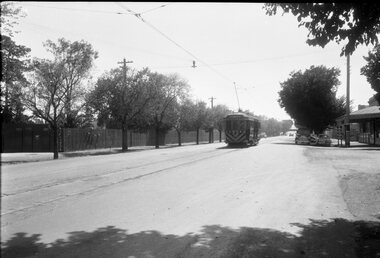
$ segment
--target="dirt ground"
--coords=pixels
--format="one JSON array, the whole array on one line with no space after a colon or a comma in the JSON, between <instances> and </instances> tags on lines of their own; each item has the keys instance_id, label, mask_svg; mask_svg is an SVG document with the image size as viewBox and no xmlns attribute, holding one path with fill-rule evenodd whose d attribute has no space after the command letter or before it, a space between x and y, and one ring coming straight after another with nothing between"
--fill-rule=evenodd
<instances>
[{"instance_id":1,"label":"dirt ground","mask_svg":"<svg viewBox=\"0 0 380 258\"><path fill-rule=\"evenodd\" d=\"M380 150L376 148L370 148L360 147L347 149L341 148L334 147L330 148L321 148L317 151L306 150L306 154L311 162L315 162L319 163L329 161L334 168L338 172L339 184L345 201L351 214L358 220L380 221Z\"/></svg>"}]
</instances>

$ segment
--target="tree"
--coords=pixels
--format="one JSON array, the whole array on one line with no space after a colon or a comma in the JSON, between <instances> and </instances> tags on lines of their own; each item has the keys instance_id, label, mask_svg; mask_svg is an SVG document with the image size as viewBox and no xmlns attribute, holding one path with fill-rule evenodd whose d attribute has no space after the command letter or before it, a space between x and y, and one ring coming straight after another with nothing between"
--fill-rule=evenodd
<instances>
[{"instance_id":1,"label":"tree","mask_svg":"<svg viewBox=\"0 0 380 258\"><path fill-rule=\"evenodd\" d=\"M200 129L206 126L209 121L209 113L208 111L206 102L202 101L200 101L193 105L193 112L191 117L192 121L191 122L192 126L196 131L196 144L199 144L199 135Z\"/></svg>"},{"instance_id":2,"label":"tree","mask_svg":"<svg viewBox=\"0 0 380 258\"><path fill-rule=\"evenodd\" d=\"M88 78L91 69L93 65L94 60L98 57L98 53L92 48L92 45L84 41L77 41L71 42L63 38L59 38L57 44L49 40L44 43L44 45L48 51L52 53L54 57L54 62L62 64L61 72L64 79L63 82L63 87L67 88L65 99L65 122L64 126L68 128L79 127L82 116L81 114L83 110L85 103L84 101L85 91L82 84L84 79Z\"/></svg>"},{"instance_id":3,"label":"tree","mask_svg":"<svg viewBox=\"0 0 380 258\"><path fill-rule=\"evenodd\" d=\"M365 76L366 76L368 82L371 86L374 91L376 92L374 96L378 103L380 103L380 45L376 45L373 50L369 52L367 57L363 58L368 62L365 66L361 68L361 74Z\"/></svg>"},{"instance_id":4,"label":"tree","mask_svg":"<svg viewBox=\"0 0 380 258\"><path fill-rule=\"evenodd\" d=\"M190 99L186 98L180 102L176 102L174 106L174 111L176 115L176 119L174 124L173 126L176 131L177 131L178 141L178 145L181 146L182 144L181 139L181 135L182 131L186 130L191 128L190 123L191 125L191 120L190 120L192 112L192 108L194 105Z\"/></svg>"},{"instance_id":5,"label":"tree","mask_svg":"<svg viewBox=\"0 0 380 258\"><path fill-rule=\"evenodd\" d=\"M279 7L283 9L283 14L291 12L295 16L296 16L300 26L306 27L309 31L307 44L314 46L318 45L323 47L328 43L332 41L339 43L343 40L347 40L347 44L342 49L341 55L351 55L359 44L378 44L378 34L380 31L380 4L376 2L359 2L355 3L351 3L271 3L265 4L266 14L271 15L275 15Z\"/></svg>"},{"instance_id":6,"label":"tree","mask_svg":"<svg viewBox=\"0 0 380 258\"><path fill-rule=\"evenodd\" d=\"M31 86L25 89L23 96L23 100L26 106L32 111L34 116L42 119L48 123L53 132L53 145L54 159L58 159L58 129L63 125L64 119L64 114L63 110L65 106L64 102L67 88L63 87L63 80L61 72L62 68L62 64L53 61L41 59L35 59L33 62L33 75Z\"/></svg>"},{"instance_id":7,"label":"tree","mask_svg":"<svg viewBox=\"0 0 380 258\"><path fill-rule=\"evenodd\" d=\"M340 83L337 77L339 76L340 72L338 68L327 68L324 66L319 66L317 67L311 66L310 69L306 69L305 72L298 71L296 72L292 72L289 79L281 83L281 88L278 101L281 107L285 109L290 116L299 123L313 130L317 133L321 132L329 125L334 123L336 118L344 114L345 113L344 102L344 97L337 98L336 94L338 86Z\"/></svg>"},{"instance_id":8,"label":"tree","mask_svg":"<svg viewBox=\"0 0 380 258\"><path fill-rule=\"evenodd\" d=\"M212 122L213 127L215 127L219 132L219 142L223 141L222 140L223 120L228 114L232 113L232 112L226 105L222 105L220 104L218 105L217 105L210 110L210 119Z\"/></svg>"},{"instance_id":9,"label":"tree","mask_svg":"<svg viewBox=\"0 0 380 258\"><path fill-rule=\"evenodd\" d=\"M54 55L52 60L35 58L32 65L31 80L31 85L23 90L23 100L26 106L32 111L34 116L42 119L48 123L53 131L54 147L54 159L58 159L58 136L59 130L66 122L68 109L73 103L74 95L76 101L78 96L83 95L83 91L79 87L82 79L87 76L87 72L91 67L92 62L90 62L96 53L92 49L90 45L82 41L71 43L61 38L57 45L48 40L45 45ZM64 46L62 51L56 51L56 46ZM75 65L70 64L75 62Z\"/></svg>"},{"instance_id":10,"label":"tree","mask_svg":"<svg viewBox=\"0 0 380 258\"><path fill-rule=\"evenodd\" d=\"M26 86L27 82L25 78L24 73L28 70L30 49L24 46L16 44L12 39L13 33L13 26L18 23L16 20L23 15L20 8L15 8L11 2L1 2L1 59L2 63L1 90L1 118L3 122L24 122L29 119L23 114L24 108L20 98L21 94L21 89Z\"/></svg>"},{"instance_id":11,"label":"tree","mask_svg":"<svg viewBox=\"0 0 380 258\"><path fill-rule=\"evenodd\" d=\"M112 128L122 128L122 150L124 151L128 150L128 129L140 123L145 122L140 116L144 113L148 103L152 98L153 81L151 79L149 70L145 68L144 70L137 71L127 67L125 78L122 70L118 68L106 73L99 78L94 89L89 96L89 104L98 115L98 125L105 125Z\"/></svg>"},{"instance_id":12,"label":"tree","mask_svg":"<svg viewBox=\"0 0 380 258\"><path fill-rule=\"evenodd\" d=\"M23 13L21 7L15 7L13 3L8 1L9 2L3 1L5 2L1 2L1 14L0 19L1 31L1 35L6 35L10 37L13 37L13 33L16 33L13 29L14 25L18 24L17 20L21 17L25 17L25 13Z\"/></svg>"},{"instance_id":13,"label":"tree","mask_svg":"<svg viewBox=\"0 0 380 258\"><path fill-rule=\"evenodd\" d=\"M281 132L285 133L285 132L289 131L293 124L293 121L291 120L282 120L281 123Z\"/></svg>"},{"instance_id":14,"label":"tree","mask_svg":"<svg viewBox=\"0 0 380 258\"><path fill-rule=\"evenodd\" d=\"M159 135L165 133L174 126L177 121L177 115L175 111L175 104L186 98L188 95L189 86L186 81L182 79L176 74L172 74L168 76L156 73L151 74L151 78L153 81L153 97L149 104L149 107L147 115L150 116L150 125L155 128L156 137L155 148L159 148Z\"/></svg>"}]
</instances>

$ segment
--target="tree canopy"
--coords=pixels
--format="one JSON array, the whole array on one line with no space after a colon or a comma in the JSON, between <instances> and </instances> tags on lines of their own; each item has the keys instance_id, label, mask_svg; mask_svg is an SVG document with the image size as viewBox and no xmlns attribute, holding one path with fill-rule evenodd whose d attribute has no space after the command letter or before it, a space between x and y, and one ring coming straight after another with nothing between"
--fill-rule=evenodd
<instances>
[{"instance_id":1,"label":"tree canopy","mask_svg":"<svg viewBox=\"0 0 380 258\"><path fill-rule=\"evenodd\" d=\"M22 11L21 7L15 7L13 3L9 1L3 1L5 2L1 2L1 14L0 19L1 31L1 35L6 35L10 37L13 37L13 33L15 33L14 28L13 30L14 25L18 24L17 20L21 17L23 17L26 15Z\"/></svg>"},{"instance_id":2,"label":"tree canopy","mask_svg":"<svg viewBox=\"0 0 380 258\"><path fill-rule=\"evenodd\" d=\"M62 82L62 87L66 88L65 101L65 122L64 126L69 128L78 127L81 125L81 117L80 113L83 112L84 102L84 96L85 90L82 83L83 83L84 79L88 78L95 59L98 57L98 53L93 48L91 44L82 40L72 42L63 38L61 38L56 42L49 40L44 43L45 48L51 53L53 54L54 62L60 64L61 70L60 72L63 79Z\"/></svg>"},{"instance_id":3,"label":"tree canopy","mask_svg":"<svg viewBox=\"0 0 380 258\"><path fill-rule=\"evenodd\" d=\"M368 62L365 66L361 68L361 74L365 76L366 76L368 82L371 86L374 91L376 92L374 96L378 103L380 104L380 45L376 45L373 50L369 52L367 57L363 58Z\"/></svg>"},{"instance_id":4,"label":"tree canopy","mask_svg":"<svg viewBox=\"0 0 380 258\"><path fill-rule=\"evenodd\" d=\"M87 75L87 71L92 67L88 63L88 59L92 60L93 56L96 52L93 51L90 44L82 42L70 42L60 38L57 45L49 40L45 45L48 50L53 52L53 59L44 59L34 58L31 69L31 73L29 77L30 85L23 90L23 103L32 111L34 116L42 119L48 123L53 130L54 138L54 159L58 158L58 130L67 120L68 105L72 105L74 97L77 100L82 97L83 93L79 88L81 80ZM63 45L66 47L60 51L56 51L56 47ZM75 58L71 57L74 53ZM70 50L74 49L73 53Z\"/></svg>"},{"instance_id":5,"label":"tree canopy","mask_svg":"<svg viewBox=\"0 0 380 258\"><path fill-rule=\"evenodd\" d=\"M309 128L317 133L323 131L326 127L335 123L335 119L345 113L344 102L344 97L337 98L336 94L338 86L340 83L338 79L340 72L340 70L336 68L327 68L324 66L311 67L303 72L302 71L292 72L289 79L281 83L281 88L278 101L281 107L285 109L288 114L298 123Z\"/></svg>"},{"instance_id":6,"label":"tree canopy","mask_svg":"<svg viewBox=\"0 0 380 258\"><path fill-rule=\"evenodd\" d=\"M24 72L28 71L29 61L29 54L31 49L21 45L16 44L12 38L15 32L13 28L19 18L24 16L20 8L15 7L12 2L1 2L1 64L1 76L1 118L3 122L26 122L29 118L23 114L24 110L24 106L21 100L21 89L26 86L27 82L24 76Z\"/></svg>"},{"instance_id":7,"label":"tree canopy","mask_svg":"<svg viewBox=\"0 0 380 258\"><path fill-rule=\"evenodd\" d=\"M279 7L283 9L283 13L291 13L296 16L300 26L306 27L309 31L307 44L314 46L318 45L323 47L328 43L332 41L339 43L343 40L347 40L347 44L342 49L341 55L348 55L352 54L359 44L378 44L378 34L380 31L380 4L377 2L353 2L351 3L268 3L264 5L267 15L275 15Z\"/></svg>"}]
</instances>

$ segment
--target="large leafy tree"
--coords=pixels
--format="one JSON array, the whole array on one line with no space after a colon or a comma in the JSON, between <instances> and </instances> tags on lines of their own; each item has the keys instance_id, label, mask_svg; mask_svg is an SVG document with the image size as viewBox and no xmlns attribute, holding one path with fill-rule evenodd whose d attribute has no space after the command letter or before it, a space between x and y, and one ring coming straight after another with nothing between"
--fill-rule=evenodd
<instances>
[{"instance_id":1,"label":"large leafy tree","mask_svg":"<svg viewBox=\"0 0 380 258\"><path fill-rule=\"evenodd\" d=\"M306 42L310 45L314 46L318 45L322 47L332 41L339 43L343 40L348 41L342 49L341 55L351 55L359 44L378 44L378 34L380 31L380 4L377 2L352 2L350 3L268 3L264 5L267 15L276 15L278 8L282 9L284 13L291 13L296 16L300 26L303 26L309 30L308 38Z\"/></svg>"},{"instance_id":2,"label":"large leafy tree","mask_svg":"<svg viewBox=\"0 0 380 258\"><path fill-rule=\"evenodd\" d=\"M26 86L27 84L24 74L29 68L29 55L30 49L22 45L18 45L8 36L1 35L1 43L2 47L1 52L2 69L1 84L1 95L2 99L1 104L1 112L3 121L6 122L14 121L21 122L24 109L20 96L21 96L21 88Z\"/></svg>"},{"instance_id":3,"label":"large leafy tree","mask_svg":"<svg viewBox=\"0 0 380 258\"><path fill-rule=\"evenodd\" d=\"M14 30L13 28L19 18L24 16L20 8L16 8L11 2L1 2L1 63L2 61L1 70L2 75L1 78L1 118L3 122L26 122L27 118L23 113L24 107L20 97L22 87L26 87L27 83L24 74L28 70L30 49L24 46L16 44L12 38L14 34Z\"/></svg>"},{"instance_id":4,"label":"large leafy tree","mask_svg":"<svg viewBox=\"0 0 380 258\"><path fill-rule=\"evenodd\" d=\"M324 66L311 67L303 72L302 71L292 72L289 79L281 83L281 88L278 101L281 107L284 108L289 115L300 124L313 130L317 133L321 132L329 125L334 123L336 118L344 114L345 113L344 102L344 97L337 98L336 93L340 83L338 77L340 73L339 69L333 68L327 68Z\"/></svg>"},{"instance_id":5,"label":"large leafy tree","mask_svg":"<svg viewBox=\"0 0 380 258\"><path fill-rule=\"evenodd\" d=\"M66 51L62 51L58 52L54 51L56 45L49 40L45 45L48 50L54 53L53 59L43 59L35 58L31 68L30 81L30 85L24 89L23 96L23 102L28 109L32 111L34 116L47 122L50 126L53 132L54 145L54 159L58 159L58 137L59 129L64 125L67 120L68 107L72 105L75 95L75 100L82 96L83 92L79 86L82 79L87 76L87 72L91 67L87 61L89 57L91 60L95 54L89 44L82 42L75 42L71 43L63 39L60 39L58 45L67 43ZM72 47L75 49L73 57L71 51ZM72 62L80 65L70 65L70 62ZM78 44L84 48L70 46L76 46ZM66 55L66 58L61 57Z\"/></svg>"},{"instance_id":6,"label":"large leafy tree","mask_svg":"<svg viewBox=\"0 0 380 258\"><path fill-rule=\"evenodd\" d=\"M152 100L153 92L152 94L153 82L150 76L151 72L147 69L137 71L127 67L126 74L124 75L122 70L118 68L106 73L98 79L95 88L89 95L88 100L91 107L98 115L98 125L105 125L109 128L122 128L122 150L124 151L128 150L128 128L132 128L148 122L142 116L145 112L148 102Z\"/></svg>"},{"instance_id":7,"label":"large leafy tree","mask_svg":"<svg viewBox=\"0 0 380 258\"><path fill-rule=\"evenodd\" d=\"M363 58L368 62L365 66L361 68L361 74L365 76L366 76L367 80L370 84L372 88L376 93L374 96L378 103L380 104L380 45L376 45L373 50L369 52L367 57Z\"/></svg>"},{"instance_id":8,"label":"large leafy tree","mask_svg":"<svg viewBox=\"0 0 380 258\"><path fill-rule=\"evenodd\" d=\"M54 61L42 59L35 59L33 62L33 73L31 79L31 85L24 90L23 95L23 101L28 108L28 109L32 111L34 116L46 121L50 126L53 132L53 145L54 159L58 159L58 130L63 125L64 119L64 108L65 104L64 101L67 90L67 88L63 87L63 80L61 72L62 68L62 64L56 63Z\"/></svg>"},{"instance_id":9,"label":"large leafy tree","mask_svg":"<svg viewBox=\"0 0 380 258\"><path fill-rule=\"evenodd\" d=\"M189 86L186 81L181 78L176 74L166 75L154 73L150 76L153 83L153 98L149 103L146 116L149 117L150 122L149 124L155 129L156 137L155 147L159 149L159 135L164 133L171 128L173 128L177 121L177 113L175 107L177 102L178 104L188 96Z\"/></svg>"},{"instance_id":10,"label":"large leafy tree","mask_svg":"<svg viewBox=\"0 0 380 258\"><path fill-rule=\"evenodd\" d=\"M98 57L98 53L93 49L92 45L84 41L77 41L71 42L61 37L56 43L49 40L44 43L44 45L48 51L52 53L54 58L54 62L61 64L61 73L64 80L62 81L63 87L67 88L65 98L65 121L64 126L69 128L80 127L83 123L83 115L86 102L84 101L85 89L83 84L85 79L89 78L91 69L93 65L94 60Z\"/></svg>"}]
</instances>

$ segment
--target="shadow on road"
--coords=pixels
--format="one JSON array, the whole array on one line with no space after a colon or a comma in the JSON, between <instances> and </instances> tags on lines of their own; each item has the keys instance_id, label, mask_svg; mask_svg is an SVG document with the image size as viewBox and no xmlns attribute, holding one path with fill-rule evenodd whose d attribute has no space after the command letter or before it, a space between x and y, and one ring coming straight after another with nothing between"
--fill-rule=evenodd
<instances>
[{"instance_id":1,"label":"shadow on road","mask_svg":"<svg viewBox=\"0 0 380 258\"><path fill-rule=\"evenodd\" d=\"M286 145L298 145L293 142L274 142L270 144Z\"/></svg>"},{"instance_id":2,"label":"shadow on road","mask_svg":"<svg viewBox=\"0 0 380 258\"><path fill-rule=\"evenodd\" d=\"M313 220L308 224L293 224L300 228L300 235L298 236L285 232L269 229L257 228L241 228L237 230L217 225L204 226L200 234L187 234L183 236L171 235L164 235L157 231L145 231L129 235L126 230L120 229L110 226L98 229L92 232L79 231L69 233L68 239L59 239L48 245L40 242L40 235L36 234L29 236L24 233L18 233L10 240L2 244L2 257L10 257L15 258L32 256L37 257L380 257L380 222L350 221L343 219L335 219L330 221L324 220Z\"/></svg>"}]
</instances>

